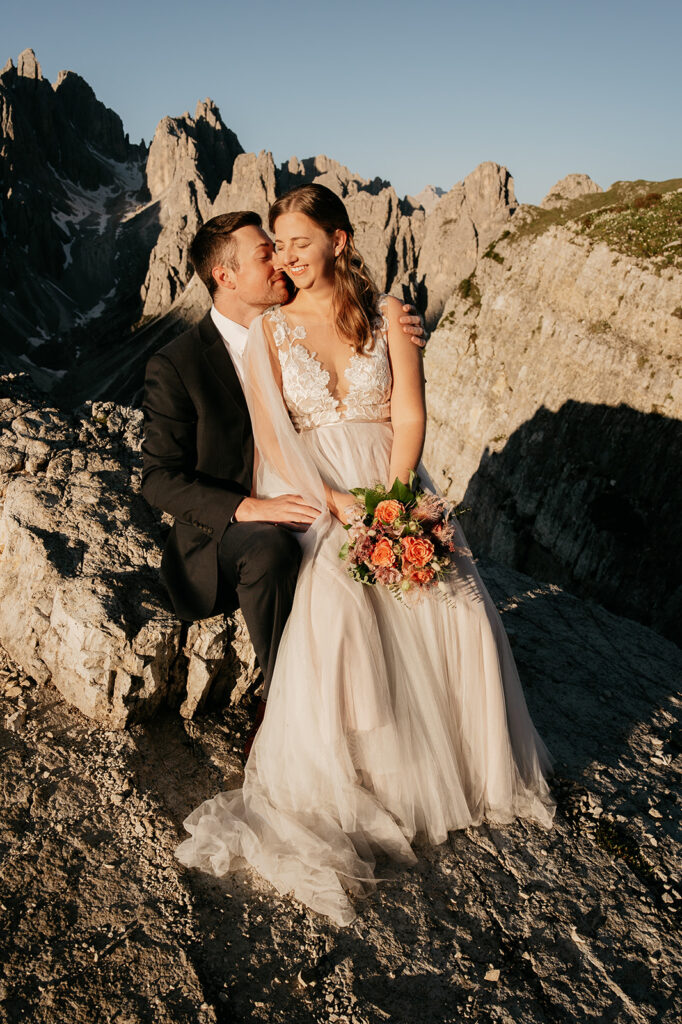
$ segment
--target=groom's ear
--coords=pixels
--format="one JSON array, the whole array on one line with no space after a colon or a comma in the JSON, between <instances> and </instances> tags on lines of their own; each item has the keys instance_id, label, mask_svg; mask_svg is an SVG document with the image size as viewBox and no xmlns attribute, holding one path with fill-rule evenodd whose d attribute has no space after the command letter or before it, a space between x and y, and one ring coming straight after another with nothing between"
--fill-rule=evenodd
<instances>
[{"instance_id":1,"label":"groom's ear","mask_svg":"<svg viewBox=\"0 0 682 1024\"><path fill-rule=\"evenodd\" d=\"M222 265L213 266L211 273L214 280L219 288L226 288L233 291L236 287L236 276L233 270Z\"/></svg>"}]
</instances>

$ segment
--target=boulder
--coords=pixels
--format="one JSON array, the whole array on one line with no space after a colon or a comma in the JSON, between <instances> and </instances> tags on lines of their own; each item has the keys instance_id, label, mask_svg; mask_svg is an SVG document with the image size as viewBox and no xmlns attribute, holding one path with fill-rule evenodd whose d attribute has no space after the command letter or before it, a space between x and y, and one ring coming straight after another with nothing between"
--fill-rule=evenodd
<instances>
[{"instance_id":1,"label":"boulder","mask_svg":"<svg viewBox=\"0 0 682 1024\"><path fill-rule=\"evenodd\" d=\"M0 642L28 674L40 682L50 681L67 701L107 728L120 729L154 714L163 706L180 706L181 714L190 718L205 705L214 682L221 700L240 695L257 677L254 655L240 615L210 619L187 627L175 617L159 580L161 523L139 493L142 412L106 403L91 404L73 416L20 399L16 381L3 380L0 411Z\"/></svg>"}]
</instances>

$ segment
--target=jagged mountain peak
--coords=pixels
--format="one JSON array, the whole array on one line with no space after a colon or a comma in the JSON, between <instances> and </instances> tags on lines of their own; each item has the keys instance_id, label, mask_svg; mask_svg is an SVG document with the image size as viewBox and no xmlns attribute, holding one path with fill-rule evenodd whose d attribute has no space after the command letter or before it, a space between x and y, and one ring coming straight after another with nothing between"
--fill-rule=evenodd
<instances>
[{"instance_id":1,"label":"jagged mountain peak","mask_svg":"<svg viewBox=\"0 0 682 1024\"><path fill-rule=\"evenodd\" d=\"M138 147L131 147L121 119L116 113L99 100L91 86L78 74L69 70L61 70L53 89L59 105L72 125L79 129L90 144L107 158L122 162L137 154Z\"/></svg>"},{"instance_id":2,"label":"jagged mountain peak","mask_svg":"<svg viewBox=\"0 0 682 1024\"><path fill-rule=\"evenodd\" d=\"M428 183L420 192L413 196L406 196L407 200L413 208L422 207L426 213L430 213L437 204L441 197L446 194L446 190Z\"/></svg>"},{"instance_id":3,"label":"jagged mountain peak","mask_svg":"<svg viewBox=\"0 0 682 1024\"><path fill-rule=\"evenodd\" d=\"M210 99L197 102L194 118L187 111L178 117L165 117L159 122L150 148L147 166L147 182L152 198L156 199L176 184L181 185L194 178L198 174L208 199L212 202L224 181L230 181L235 158L244 151L236 135L223 123L218 106Z\"/></svg>"},{"instance_id":4,"label":"jagged mountain peak","mask_svg":"<svg viewBox=\"0 0 682 1024\"><path fill-rule=\"evenodd\" d=\"M193 121L198 122L201 118L216 127L224 128L225 126L222 120L219 108L211 98L207 97L204 101L198 101L196 107Z\"/></svg>"},{"instance_id":5,"label":"jagged mountain peak","mask_svg":"<svg viewBox=\"0 0 682 1024\"><path fill-rule=\"evenodd\" d=\"M41 67L32 48L27 48L21 52L18 58L17 71L19 76L31 79L42 80L43 78Z\"/></svg>"}]
</instances>

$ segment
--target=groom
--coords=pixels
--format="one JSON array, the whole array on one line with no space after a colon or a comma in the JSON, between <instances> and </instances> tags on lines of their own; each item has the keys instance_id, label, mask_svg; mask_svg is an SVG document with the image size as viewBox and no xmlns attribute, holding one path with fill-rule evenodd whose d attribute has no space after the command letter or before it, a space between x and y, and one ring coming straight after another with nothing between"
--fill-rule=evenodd
<instances>
[{"instance_id":1,"label":"groom","mask_svg":"<svg viewBox=\"0 0 682 1024\"><path fill-rule=\"evenodd\" d=\"M289 300L288 280L278 267L272 243L255 212L243 211L214 217L201 227L189 248L192 265L212 296L212 308L198 324L165 346L148 361L145 380L142 494L151 505L171 514L175 521L164 548L161 573L179 619L196 620L241 607L264 680L264 700L268 693L279 641L292 603L301 551L294 532L306 529L320 514L297 494L262 500L251 496L254 448L250 419L242 387L243 357L249 324L268 307ZM423 332L419 316L402 316L403 330L420 346Z\"/></svg>"}]
</instances>

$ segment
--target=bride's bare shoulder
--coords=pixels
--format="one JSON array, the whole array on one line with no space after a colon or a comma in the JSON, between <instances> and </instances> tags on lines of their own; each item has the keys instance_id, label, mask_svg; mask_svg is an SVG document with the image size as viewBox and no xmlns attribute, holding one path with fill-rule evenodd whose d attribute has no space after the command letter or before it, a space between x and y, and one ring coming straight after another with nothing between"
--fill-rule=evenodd
<instances>
[{"instance_id":1,"label":"bride's bare shoulder","mask_svg":"<svg viewBox=\"0 0 682 1024\"><path fill-rule=\"evenodd\" d=\"M398 299L390 295L384 294L379 297L379 307L390 323L397 323L399 318L402 314L402 304Z\"/></svg>"}]
</instances>

